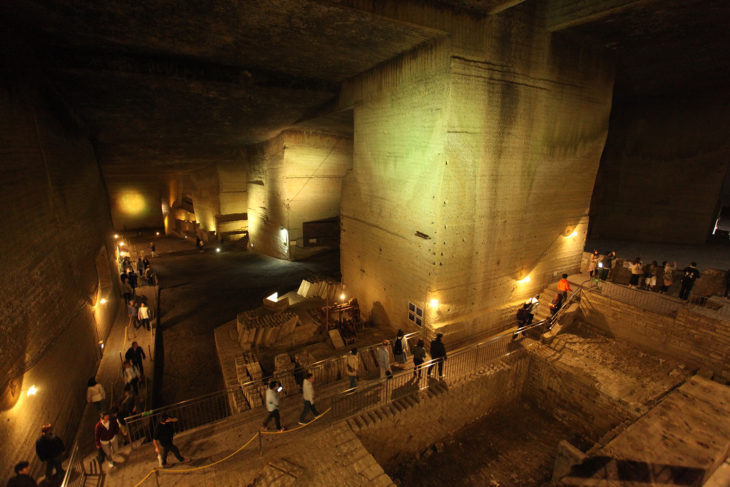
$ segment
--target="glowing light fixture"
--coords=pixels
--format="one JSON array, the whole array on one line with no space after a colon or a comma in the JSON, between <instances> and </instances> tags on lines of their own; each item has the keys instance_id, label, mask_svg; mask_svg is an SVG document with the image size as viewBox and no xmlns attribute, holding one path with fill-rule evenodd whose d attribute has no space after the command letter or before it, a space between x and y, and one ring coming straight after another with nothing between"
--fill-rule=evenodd
<instances>
[{"instance_id":1,"label":"glowing light fixture","mask_svg":"<svg viewBox=\"0 0 730 487\"><path fill-rule=\"evenodd\" d=\"M603 263L601 262L599 262L598 265L599 268L603 268Z\"/></svg>"},{"instance_id":2,"label":"glowing light fixture","mask_svg":"<svg viewBox=\"0 0 730 487\"><path fill-rule=\"evenodd\" d=\"M158 230L156 233L156 236L159 236L160 234L160 233Z\"/></svg>"},{"instance_id":3,"label":"glowing light fixture","mask_svg":"<svg viewBox=\"0 0 730 487\"><path fill-rule=\"evenodd\" d=\"M217 253L221 252L221 248L219 246L217 249L216 247L216 251Z\"/></svg>"},{"instance_id":4,"label":"glowing light fixture","mask_svg":"<svg viewBox=\"0 0 730 487\"><path fill-rule=\"evenodd\" d=\"M344 301L345 297L346 297L344 293L341 293L339 297L341 301Z\"/></svg>"},{"instance_id":5,"label":"glowing light fixture","mask_svg":"<svg viewBox=\"0 0 730 487\"><path fill-rule=\"evenodd\" d=\"M147 202L142 194L134 191L129 191L124 193L123 193L119 199L119 209L124 213L128 215L138 215L147 211Z\"/></svg>"},{"instance_id":6,"label":"glowing light fixture","mask_svg":"<svg viewBox=\"0 0 730 487\"><path fill-rule=\"evenodd\" d=\"M568 235L568 238L572 238L578 235L578 234L577 230L574 230L573 232Z\"/></svg>"},{"instance_id":7,"label":"glowing light fixture","mask_svg":"<svg viewBox=\"0 0 730 487\"><path fill-rule=\"evenodd\" d=\"M119 244L120 247L125 246L125 242L124 241L120 241Z\"/></svg>"},{"instance_id":8,"label":"glowing light fixture","mask_svg":"<svg viewBox=\"0 0 730 487\"><path fill-rule=\"evenodd\" d=\"M183 237L186 239L189 237L186 235Z\"/></svg>"},{"instance_id":9,"label":"glowing light fixture","mask_svg":"<svg viewBox=\"0 0 730 487\"><path fill-rule=\"evenodd\" d=\"M100 304L106 304L107 301L106 298L101 298L100 300Z\"/></svg>"},{"instance_id":10,"label":"glowing light fixture","mask_svg":"<svg viewBox=\"0 0 730 487\"><path fill-rule=\"evenodd\" d=\"M38 391L37 387L35 385L31 385L26 394L28 398L29 397L33 395L36 395Z\"/></svg>"},{"instance_id":11,"label":"glowing light fixture","mask_svg":"<svg viewBox=\"0 0 730 487\"><path fill-rule=\"evenodd\" d=\"M266 299L273 302L277 302L278 298L278 292L275 292L269 296L266 297Z\"/></svg>"},{"instance_id":12,"label":"glowing light fixture","mask_svg":"<svg viewBox=\"0 0 730 487\"><path fill-rule=\"evenodd\" d=\"M119 235L118 234L114 234L114 239L118 239L119 237Z\"/></svg>"},{"instance_id":13,"label":"glowing light fixture","mask_svg":"<svg viewBox=\"0 0 730 487\"><path fill-rule=\"evenodd\" d=\"M524 278L517 281L519 284L526 283L530 282L531 279L529 275L525 277Z\"/></svg>"},{"instance_id":14,"label":"glowing light fixture","mask_svg":"<svg viewBox=\"0 0 730 487\"><path fill-rule=\"evenodd\" d=\"M436 309L439 305L439 300L434 298L430 300L430 304L431 308Z\"/></svg>"},{"instance_id":15,"label":"glowing light fixture","mask_svg":"<svg viewBox=\"0 0 730 487\"><path fill-rule=\"evenodd\" d=\"M104 340L101 340L97 343L99 343L101 349L103 350L105 345L103 341Z\"/></svg>"}]
</instances>

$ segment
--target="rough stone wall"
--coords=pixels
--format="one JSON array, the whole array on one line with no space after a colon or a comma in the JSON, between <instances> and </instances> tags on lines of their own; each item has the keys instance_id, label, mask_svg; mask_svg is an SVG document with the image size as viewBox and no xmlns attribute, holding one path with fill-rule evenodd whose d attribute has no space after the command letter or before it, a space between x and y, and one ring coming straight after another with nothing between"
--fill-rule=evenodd
<instances>
[{"instance_id":1,"label":"rough stone wall","mask_svg":"<svg viewBox=\"0 0 730 487\"><path fill-rule=\"evenodd\" d=\"M424 306L435 298L440 305L427 316L428 327L452 334L451 340L500 328L511 318L511 305L540 290L557 274L578 269L586 231L588 207L598 163L607 132L614 72L601 54L561 41L543 30L534 7L521 6L480 21L440 14L440 19L418 19L450 32L449 39L411 54L345 84L340 101L354 105L355 136L354 169L343 199L343 281L354 287L364 309L382 310L380 321L402 326L408 300Z\"/></svg>"},{"instance_id":2,"label":"rough stone wall","mask_svg":"<svg viewBox=\"0 0 730 487\"><path fill-rule=\"evenodd\" d=\"M0 471L10 474L14 462L28 458L38 473L40 467L34 453L34 441L43 422L55 423L58 434L71 444L79 416L85 405L86 380L95 373L97 362L97 341L104 338L120 304L114 277L97 275L97 259L103 246L113 249L110 239L112 228L107 197L92 146L68 111L50 92L26 81L0 88L1 197L5 210L0 248L3 276L0 288L4 305L0 312L0 388L4 391L0 419L0 443L8 447L0 459ZM25 396L30 385L36 385L38 392L35 396ZM102 296L110 300L104 305L94 306ZM99 266L101 272L112 273L110 266Z\"/></svg>"},{"instance_id":3,"label":"rough stone wall","mask_svg":"<svg viewBox=\"0 0 730 487\"><path fill-rule=\"evenodd\" d=\"M152 228L160 228L163 224L163 218L161 206L161 199L162 195L157 177L109 174L105 176L114 229L119 231Z\"/></svg>"},{"instance_id":4,"label":"rough stone wall","mask_svg":"<svg viewBox=\"0 0 730 487\"><path fill-rule=\"evenodd\" d=\"M216 216L220 214L220 186L216 165L209 166L186 174L182 177L183 193L189 195L192 199L195 216L195 220L200 224L200 230L208 232L217 232L217 226Z\"/></svg>"},{"instance_id":5,"label":"rough stone wall","mask_svg":"<svg viewBox=\"0 0 730 487\"><path fill-rule=\"evenodd\" d=\"M460 429L482 417L521 399L528 372L529 359L524 357L511 362L509 367L501 368L469 382L450 386L448 392L427 400L403 413L392 416L386 415L382 421L358 431L357 434L363 444L387 471L400 461L406 461L429 446L452 435Z\"/></svg>"},{"instance_id":6,"label":"rough stone wall","mask_svg":"<svg viewBox=\"0 0 730 487\"><path fill-rule=\"evenodd\" d=\"M662 356L670 357L694 367L709 369L726 380L730 380L730 322L711 318L691 312L688 308L684 307L678 311L676 317L666 316L646 311L595 293L584 293L580 303L582 313L589 324L610 333L615 338L626 341L641 349L647 350Z\"/></svg>"},{"instance_id":7,"label":"rough stone wall","mask_svg":"<svg viewBox=\"0 0 730 487\"><path fill-rule=\"evenodd\" d=\"M247 168L244 160L219 163L217 167L220 195L219 194L220 205L220 215L225 217L227 215L248 213L248 205ZM247 225L242 221L233 221L229 222L219 222L218 232L235 231L241 231L246 229Z\"/></svg>"},{"instance_id":8,"label":"rough stone wall","mask_svg":"<svg viewBox=\"0 0 730 487\"><path fill-rule=\"evenodd\" d=\"M559 356L552 350L538 346L530 351L530 365L525 388L525 396L537 406L565 423L570 425L580 434L595 441L608 431L624 421L637 417L638 413L629 409L627 405L601 391L591 378L561 363Z\"/></svg>"},{"instance_id":9,"label":"rough stone wall","mask_svg":"<svg viewBox=\"0 0 730 487\"><path fill-rule=\"evenodd\" d=\"M254 251L285 259L291 258L290 242L302 238L302 222L339 216L342 190L342 180L351 165L352 155L352 144L351 139L316 133L288 130L270 141L253 147L248 157L250 161L248 190L249 236Z\"/></svg>"},{"instance_id":10,"label":"rough stone wall","mask_svg":"<svg viewBox=\"0 0 730 487\"><path fill-rule=\"evenodd\" d=\"M608 138L603 156L591 205L591 238L635 240L692 244L704 243L714 227L722 186L730 159L730 92L689 96L685 95L651 100L619 100L613 110Z\"/></svg>"}]
</instances>

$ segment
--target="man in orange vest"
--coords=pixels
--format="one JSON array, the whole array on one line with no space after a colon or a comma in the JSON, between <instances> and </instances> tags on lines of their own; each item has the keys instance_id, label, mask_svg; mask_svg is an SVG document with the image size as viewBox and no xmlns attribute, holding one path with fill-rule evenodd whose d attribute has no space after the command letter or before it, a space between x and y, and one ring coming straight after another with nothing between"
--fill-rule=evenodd
<instances>
[{"instance_id":1,"label":"man in orange vest","mask_svg":"<svg viewBox=\"0 0 730 487\"><path fill-rule=\"evenodd\" d=\"M567 299L568 295L568 292L572 292L568 279L568 274L562 274L562 279L558 281L557 287L558 291L563 295L563 299Z\"/></svg>"}]
</instances>

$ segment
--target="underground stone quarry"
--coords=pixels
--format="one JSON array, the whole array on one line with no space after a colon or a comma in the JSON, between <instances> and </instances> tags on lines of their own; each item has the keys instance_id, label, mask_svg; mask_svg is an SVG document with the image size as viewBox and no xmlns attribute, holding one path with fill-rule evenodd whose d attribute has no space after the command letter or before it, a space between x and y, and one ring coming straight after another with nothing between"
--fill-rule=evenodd
<instances>
[{"instance_id":1,"label":"underground stone quarry","mask_svg":"<svg viewBox=\"0 0 730 487\"><path fill-rule=\"evenodd\" d=\"M283 0L275 2L108 2L28 0L0 6L2 30L0 149L3 204L0 364L0 482L13 482L20 461L37 485L231 485L693 485L730 486L730 310L730 179L727 175L730 158L730 4L721 0ZM46 423L63 442L63 472L48 470L34 447ZM115 410L121 430L110 450L94 438L100 412ZM155 451L164 414L174 419L175 440L184 461ZM283 428L263 427L274 394ZM311 385L318 415L300 416ZM86 395L92 378L105 389L101 401ZM684 271L695 261L699 276Z\"/></svg>"}]
</instances>

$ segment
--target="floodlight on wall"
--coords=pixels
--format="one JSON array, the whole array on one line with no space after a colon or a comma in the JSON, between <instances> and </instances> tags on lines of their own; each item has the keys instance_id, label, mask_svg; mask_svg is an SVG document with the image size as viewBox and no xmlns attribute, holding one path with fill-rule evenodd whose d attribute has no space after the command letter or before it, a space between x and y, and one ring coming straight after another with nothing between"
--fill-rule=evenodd
<instances>
[{"instance_id":1,"label":"floodlight on wall","mask_svg":"<svg viewBox=\"0 0 730 487\"><path fill-rule=\"evenodd\" d=\"M120 248L121 247L125 246L125 242L124 241L120 241L119 244Z\"/></svg>"},{"instance_id":2,"label":"floodlight on wall","mask_svg":"<svg viewBox=\"0 0 730 487\"><path fill-rule=\"evenodd\" d=\"M339 297L341 301L344 301L346 296L344 292L342 293L341 293Z\"/></svg>"},{"instance_id":3,"label":"floodlight on wall","mask_svg":"<svg viewBox=\"0 0 730 487\"><path fill-rule=\"evenodd\" d=\"M217 253L220 253L221 252L221 248L219 247L217 247L216 250Z\"/></svg>"},{"instance_id":4,"label":"floodlight on wall","mask_svg":"<svg viewBox=\"0 0 730 487\"><path fill-rule=\"evenodd\" d=\"M431 308L434 309L438 308L439 304L439 303L438 299L434 298L432 298L429 303Z\"/></svg>"},{"instance_id":5,"label":"floodlight on wall","mask_svg":"<svg viewBox=\"0 0 730 487\"><path fill-rule=\"evenodd\" d=\"M118 239L119 237L119 235L118 234L114 234L114 239Z\"/></svg>"},{"instance_id":6,"label":"floodlight on wall","mask_svg":"<svg viewBox=\"0 0 730 487\"><path fill-rule=\"evenodd\" d=\"M104 304L106 304L107 300L106 298L101 298L99 302L99 303L103 305Z\"/></svg>"},{"instance_id":7,"label":"floodlight on wall","mask_svg":"<svg viewBox=\"0 0 730 487\"><path fill-rule=\"evenodd\" d=\"M278 292L275 292L269 296L266 297L266 299L273 302L277 302L278 300Z\"/></svg>"},{"instance_id":8,"label":"floodlight on wall","mask_svg":"<svg viewBox=\"0 0 730 487\"><path fill-rule=\"evenodd\" d=\"M160 236L160 232L158 230L156 233L156 236Z\"/></svg>"},{"instance_id":9,"label":"floodlight on wall","mask_svg":"<svg viewBox=\"0 0 730 487\"><path fill-rule=\"evenodd\" d=\"M517 281L518 284L530 283L531 279L529 275Z\"/></svg>"},{"instance_id":10,"label":"floodlight on wall","mask_svg":"<svg viewBox=\"0 0 730 487\"><path fill-rule=\"evenodd\" d=\"M26 393L26 396L29 397L33 395L36 395L38 391L38 389L35 385L31 385Z\"/></svg>"}]
</instances>

